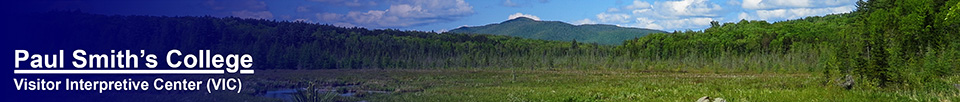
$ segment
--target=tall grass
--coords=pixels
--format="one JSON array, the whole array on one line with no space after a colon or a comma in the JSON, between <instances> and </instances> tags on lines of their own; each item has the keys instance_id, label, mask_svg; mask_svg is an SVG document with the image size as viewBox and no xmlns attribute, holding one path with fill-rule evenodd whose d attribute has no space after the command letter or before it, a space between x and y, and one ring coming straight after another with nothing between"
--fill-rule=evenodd
<instances>
[{"instance_id":1,"label":"tall grass","mask_svg":"<svg viewBox=\"0 0 960 102\"><path fill-rule=\"evenodd\" d=\"M319 89L319 85L314 82L310 82L307 84L309 84L305 89L299 90L294 94L293 101L296 102L314 102L333 101L337 96L338 95L333 93L327 92L321 92Z\"/></svg>"}]
</instances>

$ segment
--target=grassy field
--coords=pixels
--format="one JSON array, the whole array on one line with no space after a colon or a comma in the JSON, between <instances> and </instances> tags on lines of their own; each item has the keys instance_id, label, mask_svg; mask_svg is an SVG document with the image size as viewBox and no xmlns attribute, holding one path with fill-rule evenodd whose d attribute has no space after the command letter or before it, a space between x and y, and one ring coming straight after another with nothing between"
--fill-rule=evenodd
<instances>
[{"instance_id":1,"label":"grassy field","mask_svg":"<svg viewBox=\"0 0 960 102\"><path fill-rule=\"evenodd\" d=\"M702 96L719 97L734 102L757 101L945 101L960 102L960 94L956 89L928 90L905 90L861 89L847 90L827 84L816 75L797 73L728 73L706 72L653 72L633 70L472 70L387 70L366 69L362 70L263 70L252 76L242 76L251 82L248 90L276 90L276 88L296 88L314 85L318 88L328 88L333 91L327 94L313 94L305 96L331 101L528 101L693 101ZM356 93L348 95L338 95L332 93Z\"/></svg>"}]
</instances>

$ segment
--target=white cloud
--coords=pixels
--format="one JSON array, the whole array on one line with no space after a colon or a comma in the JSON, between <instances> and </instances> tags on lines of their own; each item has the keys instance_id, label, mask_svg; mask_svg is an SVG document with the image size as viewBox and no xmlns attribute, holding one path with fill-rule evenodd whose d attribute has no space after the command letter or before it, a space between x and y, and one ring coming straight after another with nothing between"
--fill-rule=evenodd
<instances>
[{"instance_id":1,"label":"white cloud","mask_svg":"<svg viewBox=\"0 0 960 102\"><path fill-rule=\"evenodd\" d=\"M411 3L403 4L391 5L387 11L391 14L403 17L416 17L418 18L433 17L449 15L462 15L466 14L473 13L472 6L471 6L462 0L451 1L449 0L411 0Z\"/></svg>"},{"instance_id":2,"label":"white cloud","mask_svg":"<svg viewBox=\"0 0 960 102\"><path fill-rule=\"evenodd\" d=\"M767 1L761 0L744 0L742 3L742 8L751 9L766 9L780 7L807 7L812 6L809 0L765 0Z\"/></svg>"},{"instance_id":3,"label":"white cloud","mask_svg":"<svg viewBox=\"0 0 960 102\"><path fill-rule=\"evenodd\" d=\"M652 5L649 3L643 1L635 0L632 4L625 7L623 8L628 9L643 9L652 8Z\"/></svg>"},{"instance_id":4,"label":"white cloud","mask_svg":"<svg viewBox=\"0 0 960 102\"><path fill-rule=\"evenodd\" d=\"M422 6L412 6L408 4L402 4L400 5L392 5L385 11L389 11L392 15L395 15L403 17L407 17L424 16L436 16L425 10L424 10Z\"/></svg>"},{"instance_id":5,"label":"white cloud","mask_svg":"<svg viewBox=\"0 0 960 102\"><path fill-rule=\"evenodd\" d=\"M223 1L213 0L209 0L205 2L204 3L204 4L214 10L234 11L247 10L255 11L266 10L267 6L265 2L257 0L243 0Z\"/></svg>"},{"instance_id":6,"label":"white cloud","mask_svg":"<svg viewBox=\"0 0 960 102\"><path fill-rule=\"evenodd\" d=\"M583 20L578 20L573 22L573 24L577 25L590 24L594 24L598 23L590 19L581 19Z\"/></svg>"},{"instance_id":7,"label":"white cloud","mask_svg":"<svg viewBox=\"0 0 960 102\"><path fill-rule=\"evenodd\" d=\"M608 10L597 15L598 22L593 23L605 23L617 25L623 25L629 27L633 27L668 30L689 29L698 29L704 26L709 26L709 22L720 18L724 13L723 8L718 4L705 0L677 0L648 2L637 0L628 5L619 8L623 9L615 10ZM585 20L575 21L575 23L580 23L589 21L592 19L583 19Z\"/></svg>"},{"instance_id":8,"label":"white cloud","mask_svg":"<svg viewBox=\"0 0 960 102\"><path fill-rule=\"evenodd\" d=\"M334 26L343 27L356 27L358 26L348 23L333 23Z\"/></svg>"},{"instance_id":9,"label":"white cloud","mask_svg":"<svg viewBox=\"0 0 960 102\"><path fill-rule=\"evenodd\" d=\"M317 13L316 15L319 20L324 21L336 21L344 17L342 16L344 15L333 13Z\"/></svg>"},{"instance_id":10,"label":"white cloud","mask_svg":"<svg viewBox=\"0 0 960 102\"><path fill-rule=\"evenodd\" d=\"M630 11L634 14L639 14L644 13L650 11L653 7L651 4L643 1L635 0L632 4L624 7L624 9L631 10L633 11ZM616 12L618 11L613 11ZM610 12L609 10L608 12Z\"/></svg>"},{"instance_id":11,"label":"white cloud","mask_svg":"<svg viewBox=\"0 0 960 102\"><path fill-rule=\"evenodd\" d=\"M663 29L663 27L658 24L654 23L656 21L646 18L642 18L636 18L636 24L633 24L635 25L630 27L634 27L645 28L654 29Z\"/></svg>"},{"instance_id":12,"label":"white cloud","mask_svg":"<svg viewBox=\"0 0 960 102\"><path fill-rule=\"evenodd\" d=\"M824 7L834 7L844 5L850 5L856 2L856 0L743 0L741 7L747 9L763 10L770 9L796 8Z\"/></svg>"},{"instance_id":13,"label":"white cloud","mask_svg":"<svg viewBox=\"0 0 960 102\"><path fill-rule=\"evenodd\" d=\"M664 21L663 25L674 28L695 28L699 26L709 26L710 22L715 20L712 18L684 18L686 19L668 20Z\"/></svg>"},{"instance_id":14,"label":"white cloud","mask_svg":"<svg viewBox=\"0 0 960 102\"><path fill-rule=\"evenodd\" d=\"M345 14L327 13L320 13L316 14L321 23L332 23L336 25L347 25L367 27L403 27L421 25L430 23L450 21L465 16L473 14L473 7L463 0L402 0L390 5L388 9L383 10L351 11Z\"/></svg>"},{"instance_id":15,"label":"white cloud","mask_svg":"<svg viewBox=\"0 0 960 102\"><path fill-rule=\"evenodd\" d=\"M358 7L375 6L379 4L371 0L307 0L309 1L313 1L317 2L328 3L334 5L340 5L352 7Z\"/></svg>"},{"instance_id":16,"label":"white cloud","mask_svg":"<svg viewBox=\"0 0 960 102\"><path fill-rule=\"evenodd\" d=\"M538 17L533 15L527 14L523 14L518 12L518 13L513 14L508 16L508 20L513 19L520 17L524 17L539 21L541 19Z\"/></svg>"},{"instance_id":17,"label":"white cloud","mask_svg":"<svg viewBox=\"0 0 960 102\"><path fill-rule=\"evenodd\" d=\"M757 15L758 18L763 20L773 18L787 18L787 16L792 16L792 14L790 15L787 14L787 10L785 9L777 9L775 10L760 10L756 11Z\"/></svg>"},{"instance_id":18,"label":"white cloud","mask_svg":"<svg viewBox=\"0 0 960 102\"><path fill-rule=\"evenodd\" d=\"M384 17L385 11L371 10L372 11L362 12L350 12L345 16L348 18L352 18L353 22L364 23L377 23L381 21L385 21L389 19L386 18L397 18L395 17Z\"/></svg>"},{"instance_id":19,"label":"white cloud","mask_svg":"<svg viewBox=\"0 0 960 102\"><path fill-rule=\"evenodd\" d=\"M831 14L844 13L849 12L854 10L856 8L853 6L842 6L838 7L816 8L802 8L784 9L762 10L756 10L756 18L761 20L776 19L796 19L808 16L822 15ZM740 17L743 18L745 17Z\"/></svg>"},{"instance_id":20,"label":"white cloud","mask_svg":"<svg viewBox=\"0 0 960 102\"><path fill-rule=\"evenodd\" d=\"M670 14L682 16L710 16L712 17L719 16L718 11L722 10L722 7L717 4L710 3L705 0L684 0L680 1L673 1L657 2L656 5L660 5L658 9L666 14Z\"/></svg>"},{"instance_id":21,"label":"white cloud","mask_svg":"<svg viewBox=\"0 0 960 102\"><path fill-rule=\"evenodd\" d=\"M310 9L308 7L304 6L298 6L296 10L296 12L310 12Z\"/></svg>"},{"instance_id":22,"label":"white cloud","mask_svg":"<svg viewBox=\"0 0 960 102\"><path fill-rule=\"evenodd\" d=\"M654 29L672 30L689 29L702 28L708 26L710 21L714 21L714 19L713 18L701 17L690 18L676 19L661 19L657 20L648 18L638 17L640 18L636 18L636 22L632 24L629 24L629 27L634 27Z\"/></svg>"},{"instance_id":23,"label":"white cloud","mask_svg":"<svg viewBox=\"0 0 960 102\"><path fill-rule=\"evenodd\" d=\"M274 15L266 9L268 8L265 2L257 0L237 0L233 1L211 0L207 0L202 4L219 13L214 15L223 16L231 16L243 18L264 19L273 19Z\"/></svg>"},{"instance_id":24,"label":"white cloud","mask_svg":"<svg viewBox=\"0 0 960 102\"><path fill-rule=\"evenodd\" d=\"M499 4L502 6L511 7L521 7L530 6L534 4L541 3L546 3L550 2L547 0L501 0L503 1Z\"/></svg>"},{"instance_id":25,"label":"white cloud","mask_svg":"<svg viewBox=\"0 0 960 102\"><path fill-rule=\"evenodd\" d=\"M630 18L630 15L624 14L613 14L601 13L596 15L598 19L602 22L609 23L626 23L630 21L631 20L627 20Z\"/></svg>"},{"instance_id":26,"label":"white cloud","mask_svg":"<svg viewBox=\"0 0 960 102\"><path fill-rule=\"evenodd\" d=\"M252 11L244 10L242 11L235 11L231 12L232 16L243 18L261 19L271 19L273 18L273 14L269 11Z\"/></svg>"},{"instance_id":27,"label":"white cloud","mask_svg":"<svg viewBox=\"0 0 960 102\"><path fill-rule=\"evenodd\" d=\"M609 12L618 12L621 10L617 8L610 8L606 11Z\"/></svg>"},{"instance_id":28,"label":"white cloud","mask_svg":"<svg viewBox=\"0 0 960 102\"><path fill-rule=\"evenodd\" d=\"M727 4L730 5L741 5L741 4L740 0L727 0Z\"/></svg>"},{"instance_id":29,"label":"white cloud","mask_svg":"<svg viewBox=\"0 0 960 102\"><path fill-rule=\"evenodd\" d=\"M745 12L741 12L738 16L738 20L748 19L752 19L750 15L749 14Z\"/></svg>"},{"instance_id":30,"label":"white cloud","mask_svg":"<svg viewBox=\"0 0 960 102\"><path fill-rule=\"evenodd\" d=\"M651 11L651 9L636 9L638 10L633 10L632 13L635 14L639 14L637 15L641 14Z\"/></svg>"},{"instance_id":31,"label":"white cloud","mask_svg":"<svg viewBox=\"0 0 960 102\"><path fill-rule=\"evenodd\" d=\"M518 7L519 5L515 3L510 0L504 0L502 3L503 6L514 7Z\"/></svg>"},{"instance_id":32,"label":"white cloud","mask_svg":"<svg viewBox=\"0 0 960 102\"><path fill-rule=\"evenodd\" d=\"M364 2L360 2L357 0L352 1L354 2L345 2L343 3L347 6L352 6L356 7L361 6L373 6L377 5L377 3L373 1Z\"/></svg>"},{"instance_id":33,"label":"white cloud","mask_svg":"<svg viewBox=\"0 0 960 102\"><path fill-rule=\"evenodd\" d=\"M573 22L578 23L596 20L592 23L601 23L617 25L624 25L630 27L635 27L667 30L665 31L690 29L695 30L709 27L711 21L730 22L735 22L741 19L752 20L762 20L777 21L802 18L804 17L840 13L846 13L854 10L856 0L725 0L727 1L719 0L712 1L706 0L668 0L648 1L634 0L631 4L618 7L613 7L617 10L609 9L604 12L599 13L596 18L588 18Z\"/></svg>"}]
</instances>

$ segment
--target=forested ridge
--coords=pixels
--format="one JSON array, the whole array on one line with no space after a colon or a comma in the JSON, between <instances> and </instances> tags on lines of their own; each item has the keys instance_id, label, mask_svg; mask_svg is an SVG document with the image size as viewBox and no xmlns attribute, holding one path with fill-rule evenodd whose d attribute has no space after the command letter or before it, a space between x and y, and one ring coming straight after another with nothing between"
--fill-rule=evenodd
<instances>
[{"instance_id":1,"label":"forested ridge","mask_svg":"<svg viewBox=\"0 0 960 102\"><path fill-rule=\"evenodd\" d=\"M729 23L711 22L711 27L701 31L683 31L651 34L630 40L623 41L623 45L608 45L577 42L584 40L561 41L541 40L499 35L426 32L389 29L371 29L352 27L340 27L324 24L229 17L191 16L174 17L162 16L110 15L91 14L74 11L56 11L32 15L25 26L31 28L44 28L23 36L29 38L46 40L37 44L46 48L83 49L90 51L118 49L143 49L153 51L163 51L171 49L191 50L206 49L224 53L249 53L257 59L255 68L262 69L476 69L584 69L588 70L607 69L630 69L647 71L691 72L739 72L816 73L823 76L824 83L837 83L833 79L851 74L864 83L859 85L869 88L884 88L888 87L913 88L948 87L943 76L956 76L960 68L960 0L872 0L858 2L856 12L809 17L800 19L776 22L742 20Z\"/></svg>"},{"instance_id":2,"label":"forested ridge","mask_svg":"<svg viewBox=\"0 0 960 102\"><path fill-rule=\"evenodd\" d=\"M90 51L131 50L165 51L171 49L178 49L186 51L205 49L223 53L249 53L257 59L256 68L267 69L339 69L384 68L425 69L462 68L585 68L589 65L578 65L578 63L593 63L601 61L599 56L614 56L613 46L572 42L538 40L496 35L484 35L445 33L418 31L406 31L391 29L371 29L352 27L338 27L330 25L299 22L246 19L231 17L222 18L206 16L198 17L187 16L181 17L126 15L108 15L90 14L77 11L56 11L34 15L26 26L45 29L33 31L26 37L46 40L39 45L45 48L78 48Z\"/></svg>"},{"instance_id":3,"label":"forested ridge","mask_svg":"<svg viewBox=\"0 0 960 102\"><path fill-rule=\"evenodd\" d=\"M575 41L587 43L595 43L607 45L620 45L625 40L641 37L648 34L655 33L665 33L664 31L641 28L636 28L620 27L615 25L597 24L591 24L575 25L557 21L539 21L524 17L520 17L508 20L503 22L481 26L476 26L470 27L464 26L448 31L455 33L480 34L484 34L503 35L527 38L548 40L569 41Z\"/></svg>"}]
</instances>

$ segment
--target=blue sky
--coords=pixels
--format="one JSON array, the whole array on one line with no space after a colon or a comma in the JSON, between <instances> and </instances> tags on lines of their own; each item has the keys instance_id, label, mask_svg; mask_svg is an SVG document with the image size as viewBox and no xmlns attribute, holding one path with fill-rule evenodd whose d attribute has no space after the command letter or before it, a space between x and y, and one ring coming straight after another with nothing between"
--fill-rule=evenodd
<instances>
[{"instance_id":1,"label":"blue sky","mask_svg":"<svg viewBox=\"0 0 960 102\"><path fill-rule=\"evenodd\" d=\"M527 17L548 21L561 21L573 24L607 24L630 27L658 29L668 31L692 29L699 30L709 27L709 21L735 22L741 19L777 21L807 17L849 12L854 10L856 0L60 0L56 1L35 1L18 3L14 10L33 12L57 9L80 10L86 12L102 14L182 16L196 16L209 15L221 17L228 16L251 18L309 22L331 24L339 26L355 26L379 29L384 28L431 31L444 31L462 26L477 26L500 22L516 17Z\"/></svg>"}]
</instances>

